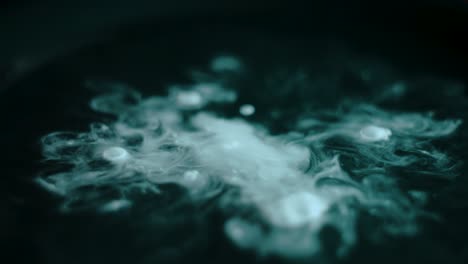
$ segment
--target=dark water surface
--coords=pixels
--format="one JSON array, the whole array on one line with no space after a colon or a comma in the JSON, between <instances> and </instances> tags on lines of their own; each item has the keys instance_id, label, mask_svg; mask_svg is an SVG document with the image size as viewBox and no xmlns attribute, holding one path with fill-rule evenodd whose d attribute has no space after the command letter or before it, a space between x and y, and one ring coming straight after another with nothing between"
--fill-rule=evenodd
<instances>
[{"instance_id":1,"label":"dark water surface","mask_svg":"<svg viewBox=\"0 0 468 264\"><path fill-rule=\"evenodd\" d=\"M213 56L228 54L239 56L246 64L245 72L238 81L240 102L249 102L257 107L254 121L269 125L273 131L284 132L289 121L309 106L316 109L332 108L344 99L374 100L386 84L399 80L408 81L412 88L400 98L379 103L384 108L401 111L434 111L439 118L458 118L464 121L454 135L435 144L460 162L459 175L455 180L410 178L402 182L402 188L416 187L429 193L426 210L436 213L439 217L421 219L422 232L414 237L387 236L375 241L371 233L378 233L378 226L363 216L358 225L359 242L347 257L338 260L332 253L335 244L333 230L323 230L324 254L312 260L321 263L468 263L468 180L466 167L468 134L466 122L468 106L466 49L454 40L453 33L436 28L418 27L409 12L393 19L405 20L397 25L384 27L384 19L374 19L380 23L369 24L363 19L348 23L328 21L327 27L322 29L306 15L293 21L270 16L253 18L249 16L238 18L206 17L139 25L120 30L115 36L51 61L25 76L0 94L2 166L0 229L0 250L15 263L243 263L289 262L276 257L259 257L252 252L239 250L225 237L222 228L225 216L215 208L215 201L199 204L176 202L183 192L174 186L168 186L163 195L141 195L132 209L112 214L97 214L91 211L62 214L57 209L61 200L36 186L32 180L48 166L41 161L39 138L48 133L60 130L83 131L92 121L113 119L89 110L88 101L99 92L85 87L88 80L123 82L139 89L144 95L163 94L169 84L190 82L188 70L205 68ZM309 88L303 83L293 83L286 93L284 87L301 72L306 72L314 84ZM273 108L289 113L282 120L272 124L268 116ZM370 80L363 79L359 69L368 69L376 75ZM238 108L238 104L221 110L228 114ZM172 221L170 228L160 229L167 219ZM200 220L201 211L208 216Z\"/></svg>"}]
</instances>

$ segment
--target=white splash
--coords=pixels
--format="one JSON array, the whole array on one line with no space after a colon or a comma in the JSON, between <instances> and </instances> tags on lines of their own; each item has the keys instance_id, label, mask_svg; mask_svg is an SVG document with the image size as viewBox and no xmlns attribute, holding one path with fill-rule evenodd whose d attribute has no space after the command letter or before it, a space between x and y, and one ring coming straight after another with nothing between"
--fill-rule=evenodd
<instances>
[{"instance_id":1,"label":"white splash","mask_svg":"<svg viewBox=\"0 0 468 264\"><path fill-rule=\"evenodd\" d=\"M39 183L50 191L64 196L66 209L73 210L73 202L81 200L103 212L113 212L131 207L131 191L159 193L162 185L170 183L184 187L194 200L203 200L221 194L220 205L225 211L227 218L224 229L230 240L241 248L255 250L261 254L277 254L289 257L301 257L319 254L321 247L320 232L324 226L332 226L339 232L341 241L336 253L345 254L356 241L355 223L360 210L365 210L384 220L381 229L392 234L410 235L417 231L418 204L411 203L410 194L402 193L386 169L393 166L404 167L422 161L430 161L429 173L443 175L451 169L448 157L433 147L429 140L451 134L461 123L457 120L436 121L429 114L387 112L370 105L357 104L350 110L335 111L331 118L321 118L311 113L299 119L291 132L281 135L271 135L266 127L238 118L225 118L201 109L211 104L230 103L236 100L238 94L216 82L202 82L187 86L172 86L167 97L142 97L138 92L120 87L109 93L92 99L91 105L96 111L114 114L117 120L106 125L97 123L91 124L89 132L78 133L58 132L45 136L42 141L44 157L72 165L72 169L37 179ZM234 70L240 67L234 58L219 58L211 64L214 71ZM101 197L99 192L96 186L105 186L116 190L123 196L102 203L102 199L91 200L87 197ZM241 116L250 116L256 111L252 105L243 105L240 110ZM344 168L340 157L352 157L352 167ZM248 210L249 216L237 212ZM387 223L398 222L398 227ZM360 177L351 177L350 172Z\"/></svg>"}]
</instances>

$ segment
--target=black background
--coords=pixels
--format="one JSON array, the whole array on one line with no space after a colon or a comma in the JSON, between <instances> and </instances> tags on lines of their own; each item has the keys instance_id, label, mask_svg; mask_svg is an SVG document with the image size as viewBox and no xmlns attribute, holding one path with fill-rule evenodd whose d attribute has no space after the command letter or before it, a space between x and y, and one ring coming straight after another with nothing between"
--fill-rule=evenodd
<instances>
[{"instance_id":1,"label":"black background","mask_svg":"<svg viewBox=\"0 0 468 264\"><path fill-rule=\"evenodd\" d=\"M468 6L462 1L267 1L100 1L50 1L35 2L24 0L0 3L0 101L2 182L0 186L0 254L5 263L159 263L170 262L231 263L265 261L280 261L274 258L260 259L252 254L236 250L214 226L222 226L222 216L214 213L208 222L200 224L194 218L182 219L164 233L146 219L149 206L116 216L105 216L91 214L61 215L55 209L59 201L31 183L42 167L38 138L46 133L58 130L82 130L98 116L87 109L87 101L93 92L83 89L83 80L98 79L122 81L136 86L146 93L160 92L167 84L186 79L185 69L203 66L211 56L224 52L240 53L258 71L268 71L267 64L288 65L305 64L323 52L340 62L342 49L352 50L353 56L378 58L408 76L428 75L468 84ZM462 174L454 183L440 182L427 183L429 189L435 190L429 207L442 215L443 221L425 223L425 233L413 239L388 238L378 246L363 239L344 263L405 263L416 262L439 263L466 263L468 259L468 246L465 240L468 235L468 205L467 178ZM436 110L449 116L465 118L467 89L458 95L459 101L439 96L441 87L435 87L401 102L401 109ZM460 159L466 159L464 135L460 135L448 144ZM189 215L199 209L189 205L165 213L176 215L181 209ZM169 243L185 249L181 253L165 249ZM326 255L321 261L338 261ZM176 241L189 240L183 247ZM160 203L171 203L172 196Z\"/></svg>"}]
</instances>

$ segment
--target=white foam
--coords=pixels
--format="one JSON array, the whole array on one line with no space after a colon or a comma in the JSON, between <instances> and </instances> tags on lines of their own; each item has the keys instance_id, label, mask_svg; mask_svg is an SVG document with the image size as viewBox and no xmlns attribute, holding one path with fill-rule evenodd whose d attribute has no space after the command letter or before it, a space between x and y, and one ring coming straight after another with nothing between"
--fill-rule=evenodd
<instances>
[{"instance_id":1,"label":"white foam","mask_svg":"<svg viewBox=\"0 0 468 264\"><path fill-rule=\"evenodd\" d=\"M381 141L385 141L389 140L389 139L392 134L391 130L387 128L382 127L373 125L368 125L361 129L360 132L361 139L371 142Z\"/></svg>"}]
</instances>

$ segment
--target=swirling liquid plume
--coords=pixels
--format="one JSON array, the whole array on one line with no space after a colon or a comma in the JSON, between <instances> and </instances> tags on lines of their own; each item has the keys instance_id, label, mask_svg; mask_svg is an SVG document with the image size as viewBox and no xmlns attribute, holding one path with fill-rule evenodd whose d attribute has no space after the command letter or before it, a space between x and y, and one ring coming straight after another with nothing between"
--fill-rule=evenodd
<instances>
[{"instance_id":1,"label":"swirling liquid plume","mask_svg":"<svg viewBox=\"0 0 468 264\"><path fill-rule=\"evenodd\" d=\"M64 197L64 210L75 210L76 203L105 213L132 207L131 191L160 192L160 186L170 183L184 187L193 199L204 200L220 194L219 203L230 217L225 223L224 229L227 236L240 248L256 250L260 254L275 254L287 257L306 257L319 253L321 248L319 233L325 225L334 227L342 237L337 253L344 255L357 240L355 227L358 214L363 211L383 219L382 230L395 235L411 235L418 231L417 218L424 212L409 194L401 191L390 169L395 167L411 169L413 165L424 164L424 174L450 178L454 175L450 158L432 145L431 140L450 135L461 123L457 120L436 121L430 114L388 112L368 104L357 104L352 107L335 111L324 118L318 113L300 116L290 134L271 135L266 128L242 118L226 118L205 109L208 105L231 103L237 100L237 94L224 86L220 76L220 82L198 83L191 86L172 87L167 97L156 96L144 98L136 91L117 84L111 92L92 99L91 106L96 111L114 115L117 119L110 124L96 123L90 124L90 131L81 133L63 132L52 133L42 138L45 159L58 161L71 165L69 170L38 178L38 182L51 191ZM222 57L212 62L212 70L218 74L239 70L242 65L235 57ZM240 112L245 119L256 112L252 105L244 105ZM119 194L113 198L106 198L103 189L112 189ZM236 208L250 208L250 213L237 214Z\"/></svg>"}]
</instances>

